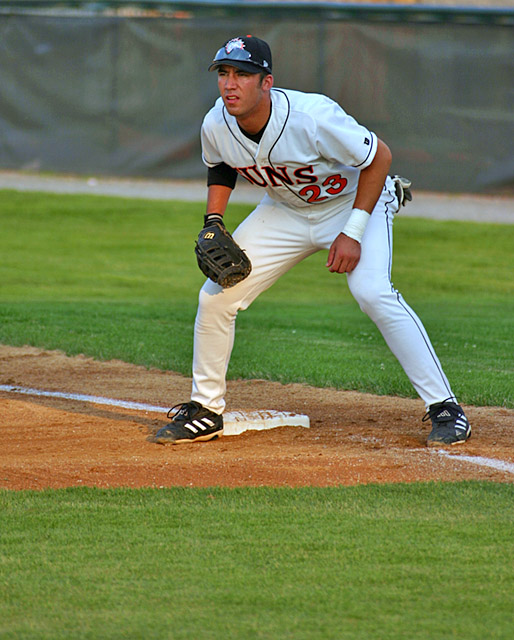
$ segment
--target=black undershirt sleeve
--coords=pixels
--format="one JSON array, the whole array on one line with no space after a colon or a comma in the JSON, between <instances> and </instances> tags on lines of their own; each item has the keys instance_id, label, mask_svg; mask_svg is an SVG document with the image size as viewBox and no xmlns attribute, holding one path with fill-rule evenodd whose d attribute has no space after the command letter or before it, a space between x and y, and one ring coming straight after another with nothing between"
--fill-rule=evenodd
<instances>
[{"instance_id":1,"label":"black undershirt sleeve","mask_svg":"<svg viewBox=\"0 0 514 640\"><path fill-rule=\"evenodd\" d=\"M236 170L222 162L219 164L208 168L207 186L216 185L222 185L234 189L238 175Z\"/></svg>"}]
</instances>

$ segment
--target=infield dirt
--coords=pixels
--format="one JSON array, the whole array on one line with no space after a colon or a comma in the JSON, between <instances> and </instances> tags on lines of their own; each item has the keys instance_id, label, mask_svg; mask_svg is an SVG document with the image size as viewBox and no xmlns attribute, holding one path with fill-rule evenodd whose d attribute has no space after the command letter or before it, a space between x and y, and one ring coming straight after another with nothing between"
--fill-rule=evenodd
<instances>
[{"instance_id":1,"label":"infield dirt","mask_svg":"<svg viewBox=\"0 0 514 640\"><path fill-rule=\"evenodd\" d=\"M0 487L11 489L38 489L77 486L116 487L215 486L327 486L390 482L484 479L513 483L513 472L470 463L461 456L478 456L514 464L514 409L464 406L474 431L468 443L450 449L451 458L425 446L430 424L421 422L425 409L421 400L370 395L331 389L320 389L298 384L285 385L261 380L235 380L228 384L227 411L268 409L309 415L311 428L285 427L217 439L206 443L172 446L155 445L146 438L168 422L163 414L131 410L64 399L27 396L0 391L0 427L3 435L0 457ZM140 367L118 361L100 362L83 356L71 357L30 347L0 346L0 384L44 390L99 396L166 407L190 399L191 379L174 373Z\"/></svg>"}]
</instances>

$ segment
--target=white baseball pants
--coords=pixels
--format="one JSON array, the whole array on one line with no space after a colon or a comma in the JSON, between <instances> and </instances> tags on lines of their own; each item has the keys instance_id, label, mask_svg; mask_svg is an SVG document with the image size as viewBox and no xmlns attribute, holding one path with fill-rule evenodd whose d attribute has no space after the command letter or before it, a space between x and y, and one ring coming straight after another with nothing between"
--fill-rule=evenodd
<instances>
[{"instance_id":1,"label":"white baseball pants","mask_svg":"<svg viewBox=\"0 0 514 640\"><path fill-rule=\"evenodd\" d=\"M267 196L232 234L240 246L245 249L252 263L252 271L248 278L231 288L224 289L208 279L200 291L197 316L195 321L192 398L213 412L222 413L225 407L226 374L234 341L236 315L239 310L244 310L282 275L306 257L320 250L328 250L335 238L342 230L351 210L318 212L314 206L299 211L278 203ZM355 270L347 276L348 285L361 310L373 320L426 406L450 398L456 400L421 321L393 287L390 279L392 260L392 227L394 214L398 208L398 201L393 191L385 188L370 218L361 243L361 258Z\"/></svg>"}]
</instances>

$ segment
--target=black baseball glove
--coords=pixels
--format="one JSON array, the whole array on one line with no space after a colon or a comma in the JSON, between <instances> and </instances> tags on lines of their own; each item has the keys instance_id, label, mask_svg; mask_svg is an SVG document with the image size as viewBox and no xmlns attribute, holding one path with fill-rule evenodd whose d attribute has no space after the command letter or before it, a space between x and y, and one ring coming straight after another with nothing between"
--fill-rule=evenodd
<instances>
[{"instance_id":1,"label":"black baseball glove","mask_svg":"<svg viewBox=\"0 0 514 640\"><path fill-rule=\"evenodd\" d=\"M214 214L206 216L205 225L199 234L195 248L195 252L200 270L209 278L224 288L232 287L244 279L250 274L252 266L250 261L244 250L239 247L225 227L221 216Z\"/></svg>"},{"instance_id":2,"label":"black baseball glove","mask_svg":"<svg viewBox=\"0 0 514 640\"><path fill-rule=\"evenodd\" d=\"M412 186L412 182L408 179L395 174L392 178L395 188L396 193L400 206L406 206L407 201L412 201L412 194L410 188Z\"/></svg>"}]
</instances>

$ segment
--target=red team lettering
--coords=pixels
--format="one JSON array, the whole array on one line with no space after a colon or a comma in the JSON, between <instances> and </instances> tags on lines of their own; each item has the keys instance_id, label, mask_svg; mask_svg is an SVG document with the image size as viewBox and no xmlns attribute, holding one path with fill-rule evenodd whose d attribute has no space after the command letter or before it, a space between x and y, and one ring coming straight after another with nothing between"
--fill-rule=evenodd
<instances>
[{"instance_id":1,"label":"red team lettering","mask_svg":"<svg viewBox=\"0 0 514 640\"><path fill-rule=\"evenodd\" d=\"M279 186L280 183L281 182L285 184L292 185L294 181L287 175L287 166L272 167L265 166L261 169L266 173L269 183L273 186ZM277 178L280 182L277 182L276 180Z\"/></svg>"},{"instance_id":2,"label":"red team lettering","mask_svg":"<svg viewBox=\"0 0 514 640\"><path fill-rule=\"evenodd\" d=\"M299 192L299 195L307 198L307 202L311 203L320 202L328 199L328 195L322 195L322 189L317 183L319 178L313 174L314 169L311 165L298 168L293 171L293 179L288 173L288 168L284 166L270 167L272 166L263 166L260 171L255 164L248 167L237 167L236 171L254 185L264 187L276 187L281 185L306 184ZM323 192L332 196L340 194L347 185L348 180L339 174L335 174L325 178L321 186L325 188Z\"/></svg>"}]
</instances>

